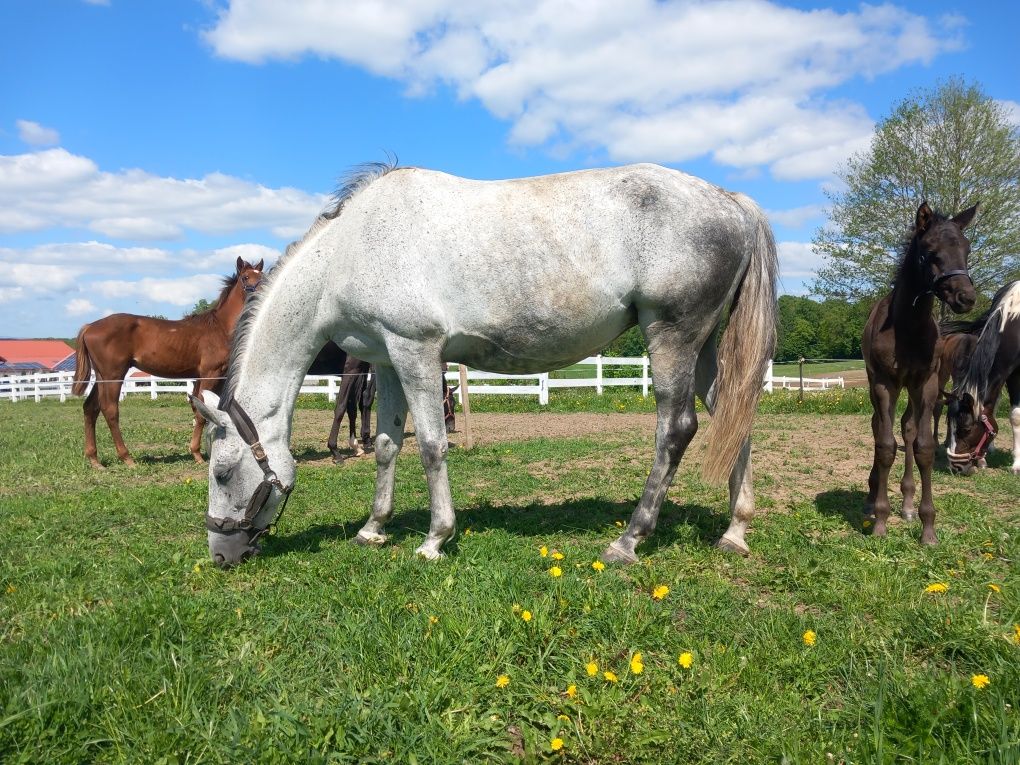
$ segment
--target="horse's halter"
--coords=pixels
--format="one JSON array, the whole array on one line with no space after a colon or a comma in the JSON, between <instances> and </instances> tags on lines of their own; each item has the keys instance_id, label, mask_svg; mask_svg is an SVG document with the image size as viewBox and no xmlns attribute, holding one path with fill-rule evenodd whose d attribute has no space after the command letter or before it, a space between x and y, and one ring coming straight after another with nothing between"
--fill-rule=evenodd
<instances>
[{"instance_id":1,"label":"horse's halter","mask_svg":"<svg viewBox=\"0 0 1020 765\"><path fill-rule=\"evenodd\" d=\"M286 507L293 485L285 486L270 467L266 454L260 442L256 427L248 415L231 395L222 402L219 408L227 413L241 437L249 447L253 456L264 474L264 478L254 492L249 501L243 517L239 520L214 517L207 512L205 518L206 528L214 532L227 533L238 531L254 532L248 543L253 544L277 524ZM254 520L266 505L272 492L274 486L283 494L283 502L275 518L266 527L259 529L254 526Z\"/></svg>"},{"instance_id":2,"label":"horse's halter","mask_svg":"<svg viewBox=\"0 0 1020 765\"><path fill-rule=\"evenodd\" d=\"M960 468L964 467L972 462L975 462L985 457L992 440L996 437L997 431L992 427L990 419L983 413L980 416L980 421L984 428L984 432L975 448L972 452L964 452L960 453L947 451L947 456L951 464Z\"/></svg>"},{"instance_id":3,"label":"horse's halter","mask_svg":"<svg viewBox=\"0 0 1020 765\"><path fill-rule=\"evenodd\" d=\"M254 285L249 284L248 280L246 276L242 276L241 279L242 283L242 287L245 293L250 294L255 293L258 289L261 283L261 275L258 281L254 283Z\"/></svg>"},{"instance_id":4,"label":"horse's halter","mask_svg":"<svg viewBox=\"0 0 1020 765\"><path fill-rule=\"evenodd\" d=\"M912 306L916 306L917 302L923 297L927 295L935 295L941 300L943 299L937 295L936 290L941 283L955 276L965 276L973 287L973 281L969 273L969 269L955 269L942 272L932 280L926 292L918 294L913 301ZM920 266L925 267L928 263L928 255L922 255L918 259Z\"/></svg>"}]
</instances>

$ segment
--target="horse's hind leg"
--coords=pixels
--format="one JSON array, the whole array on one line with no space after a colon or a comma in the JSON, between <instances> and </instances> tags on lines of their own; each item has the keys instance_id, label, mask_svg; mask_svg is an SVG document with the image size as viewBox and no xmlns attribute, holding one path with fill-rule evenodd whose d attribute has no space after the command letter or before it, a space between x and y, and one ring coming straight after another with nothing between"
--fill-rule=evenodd
<instances>
[{"instance_id":1,"label":"horse's hind leg","mask_svg":"<svg viewBox=\"0 0 1020 765\"><path fill-rule=\"evenodd\" d=\"M354 541L366 545L382 545L387 539L383 529L393 513L393 494L396 460L402 445L407 413L407 403L399 379L392 368L380 367L376 370L379 377L379 411L375 449L377 467L376 490L371 516L357 535Z\"/></svg>"},{"instance_id":2,"label":"horse's hind leg","mask_svg":"<svg viewBox=\"0 0 1020 765\"><path fill-rule=\"evenodd\" d=\"M205 461L201 453L201 439L206 421L192 404L194 419L193 431L189 446L189 450L195 462L202 465ZM195 398L200 398L202 390L210 387L205 380L200 379L196 380L192 395Z\"/></svg>"},{"instance_id":3,"label":"horse's hind leg","mask_svg":"<svg viewBox=\"0 0 1020 765\"><path fill-rule=\"evenodd\" d=\"M869 491L865 513L869 516L873 515L875 519L874 536L885 536L887 529L887 522L890 510L888 495L888 476L895 457L896 447L893 431L896 403L900 389L891 384L871 382L870 387L870 395L873 407L872 427L875 445L873 465L869 478Z\"/></svg>"},{"instance_id":4,"label":"horse's hind leg","mask_svg":"<svg viewBox=\"0 0 1020 765\"><path fill-rule=\"evenodd\" d=\"M750 461L750 438L742 447L728 481L731 519L728 529L716 544L721 549L745 555L751 553L744 537L749 525L755 514L755 507L752 483L752 473ZM715 396L714 385L717 375L717 355L714 335L705 345L698 357L695 381L696 392L710 414L714 413L715 405Z\"/></svg>"},{"instance_id":5,"label":"horse's hind leg","mask_svg":"<svg viewBox=\"0 0 1020 765\"><path fill-rule=\"evenodd\" d=\"M364 387L364 378L359 377L352 390L352 394L348 398L346 410L348 418L349 432L348 444L353 451L353 456L358 457L365 455L365 451L356 437L358 410Z\"/></svg>"},{"instance_id":6,"label":"horse's hind leg","mask_svg":"<svg viewBox=\"0 0 1020 765\"><path fill-rule=\"evenodd\" d=\"M124 442L119 425L119 397L123 383L121 378L117 380L107 381L100 385L99 399L102 412L110 429L118 456L121 461L130 466L134 467L135 463ZM125 374L126 370L120 373L120 378Z\"/></svg>"},{"instance_id":7,"label":"horse's hind leg","mask_svg":"<svg viewBox=\"0 0 1020 765\"><path fill-rule=\"evenodd\" d=\"M1007 388L1010 404L1010 420L1013 438L1013 454L1012 473L1020 476L1020 370L1016 370L1007 381Z\"/></svg>"},{"instance_id":8,"label":"horse's hind leg","mask_svg":"<svg viewBox=\"0 0 1020 765\"><path fill-rule=\"evenodd\" d=\"M917 435L917 429L912 404L909 401L901 421L901 431L903 440L905 457L904 464L904 470L900 485L903 501L901 515L904 521L912 522L917 519L917 513L914 507L914 499L916 487L913 473L914 459L914 445Z\"/></svg>"},{"instance_id":9,"label":"horse's hind leg","mask_svg":"<svg viewBox=\"0 0 1020 765\"><path fill-rule=\"evenodd\" d=\"M638 544L653 533L661 506L684 452L696 433L698 425L694 402L695 355L686 344L679 330L660 326L653 330L647 329L657 411L655 455L652 468L646 480L644 491L625 532L607 548L601 556L603 561L632 563L638 560L635 549Z\"/></svg>"},{"instance_id":10,"label":"horse's hind leg","mask_svg":"<svg viewBox=\"0 0 1020 765\"><path fill-rule=\"evenodd\" d=\"M100 411L99 392L101 381L98 376L83 404L85 443L85 456L94 468L105 469L98 458L96 439L96 424Z\"/></svg>"},{"instance_id":11,"label":"horse's hind leg","mask_svg":"<svg viewBox=\"0 0 1020 765\"><path fill-rule=\"evenodd\" d=\"M934 525L936 513L933 501L931 481L934 459L935 445L932 430L932 411L937 393L937 381L934 374L921 386L908 389L914 414L915 437L913 450L921 478L921 500L917 511L922 523L921 544L928 545L938 544Z\"/></svg>"}]
</instances>

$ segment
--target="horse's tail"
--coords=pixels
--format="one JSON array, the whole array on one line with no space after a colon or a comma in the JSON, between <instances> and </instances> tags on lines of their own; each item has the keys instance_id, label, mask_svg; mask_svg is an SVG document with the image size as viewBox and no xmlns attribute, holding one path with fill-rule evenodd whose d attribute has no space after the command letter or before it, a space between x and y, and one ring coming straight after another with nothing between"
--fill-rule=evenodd
<instances>
[{"instance_id":1,"label":"horse's tail","mask_svg":"<svg viewBox=\"0 0 1020 765\"><path fill-rule=\"evenodd\" d=\"M77 337L76 365L74 379L71 390L72 394L78 396L84 395L89 384L92 371L92 362L84 338L86 332L89 328L91 324L85 324L80 330Z\"/></svg>"},{"instance_id":2,"label":"horse's tail","mask_svg":"<svg viewBox=\"0 0 1020 765\"><path fill-rule=\"evenodd\" d=\"M778 261L777 249L771 228L763 213L753 201L742 195L734 195L737 201L752 220L754 227L750 261L734 296L728 323L720 342L714 413L708 439L708 453L703 465L703 478L711 483L722 483L730 475L744 443L749 437L765 374L776 347L776 313Z\"/></svg>"}]
</instances>

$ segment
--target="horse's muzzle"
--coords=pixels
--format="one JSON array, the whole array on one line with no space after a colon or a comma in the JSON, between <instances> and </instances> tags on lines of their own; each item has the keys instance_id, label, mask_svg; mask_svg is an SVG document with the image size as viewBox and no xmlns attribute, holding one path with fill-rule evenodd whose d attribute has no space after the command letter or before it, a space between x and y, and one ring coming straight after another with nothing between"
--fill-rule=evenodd
<instances>
[{"instance_id":1,"label":"horse's muzzle","mask_svg":"<svg viewBox=\"0 0 1020 765\"><path fill-rule=\"evenodd\" d=\"M209 532L209 547L211 558L218 567L225 569L229 569L261 553L261 548L253 539L258 532L245 530L236 530L228 532Z\"/></svg>"}]
</instances>

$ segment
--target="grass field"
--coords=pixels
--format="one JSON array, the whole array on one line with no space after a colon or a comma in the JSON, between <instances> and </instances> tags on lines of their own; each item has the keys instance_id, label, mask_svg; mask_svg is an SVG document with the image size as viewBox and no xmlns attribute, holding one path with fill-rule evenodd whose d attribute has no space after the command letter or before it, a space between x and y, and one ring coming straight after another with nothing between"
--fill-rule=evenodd
<instances>
[{"instance_id":1,"label":"grass field","mask_svg":"<svg viewBox=\"0 0 1020 765\"><path fill-rule=\"evenodd\" d=\"M121 419L139 467L113 466L109 435L101 427L100 450L112 468L94 473L81 459L81 411L78 403L0 403L0 762L408 762L1019 763L1020 759L1020 500L1020 482L1008 472L1008 454L993 454L991 469L967 480L936 471L939 547L920 549L917 528L894 520L887 539L870 538L860 516L872 448L867 414L804 414L786 397L768 401L755 429L756 494L761 512L747 538L754 553L744 560L711 547L727 523L725 492L697 479L700 433L680 470L641 565L594 570L591 564L626 522L650 464L654 417L625 397L598 414L480 414L474 423L480 448L450 451L450 472L460 528L443 561L428 563L412 555L428 527L426 485L411 437L400 459L391 544L377 551L348 543L367 516L375 471L370 458L333 466L324 452L329 413L301 408L294 423L299 482L280 528L259 559L227 573L209 565L205 537L206 471L185 457L191 417L180 398L126 401Z\"/></svg>"},{"instance_id":2,"label":"grass field","mask_svg":"<svg viewBox=\"0 0 1020 765\"><path fill-rule=\"evenodd\" d=\"M831 375L849 371L864 370L865 366L862 359L848 360L810 363L806 362L804 366L804 377L817 377L823 375ZM774 373L778 376L797 376L800 370L799 363L795 362L774 363Z\"/></svg>"}]
</instances>

